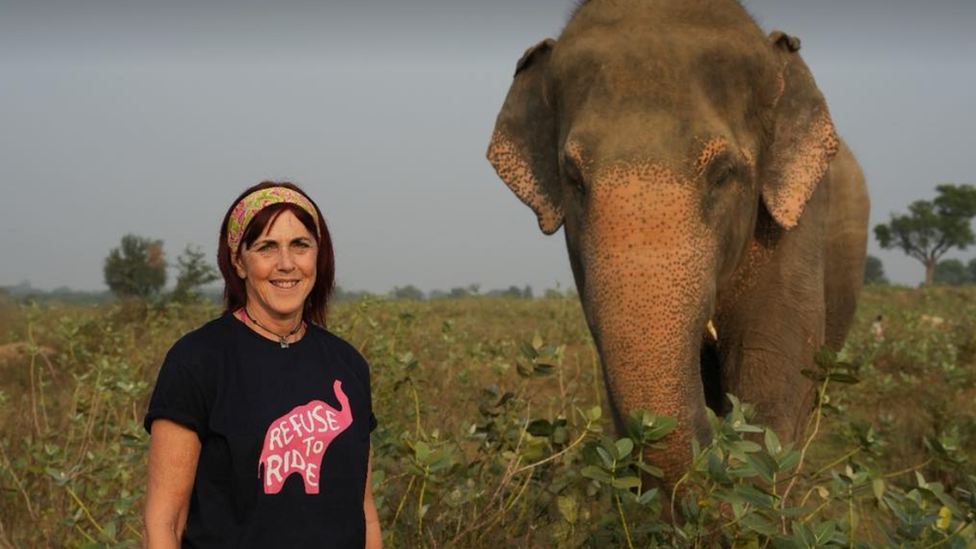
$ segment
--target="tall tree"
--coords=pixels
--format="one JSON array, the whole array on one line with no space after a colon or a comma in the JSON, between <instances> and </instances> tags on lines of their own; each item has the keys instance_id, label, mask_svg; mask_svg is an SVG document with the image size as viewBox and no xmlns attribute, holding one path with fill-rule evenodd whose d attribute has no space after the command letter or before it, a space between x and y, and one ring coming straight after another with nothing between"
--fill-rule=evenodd
<instances>
[{"instance_id":1,"label":"tall tree","mask_svg":"<svg viewBox=\"0 0 976 549\"><path fill-rule=\"evenodd\" d=\"M969 261L967 265L971 280L976 284L976 257L975 257Z\"/></svg>"},{"instance_id":2,"label":"tall tree","mask_svg":"<svg viewBox=\"0 0 976 549\"><path fill-rule=\"evenodd\" d=\"M166 283L166 265L162 240L155 240L127 233L122 239L120 247L111 250L105 261L103 270L105 282L116 296L146 298L156 295Z\"/></svg>"},{"instance_id":3,"label":"tall tree","mask_svg":"<svg viewBox=\"0 0 976 549\"><path fill-rule=\"evenodd\" d=\"M200 249L187 245L183 253L177 258L178 270L176 285L170 296L172 300L183 303L189 303L199 301L200 297L198 289L219 279L217 271L212 265L206 262L204 253Z\"/></svg>"},{"instance_id":4,"label":"tall tree","mask_svg":"<svg viewBox=\"0 0 976 549\"><path fill-rule=\"evenodd\" d=\"M866 284L886 284L888 281L884 272L883 262L878 258L872 255L866 255L865 265L864 282Z\"/></svg>"},{"instance_id":5,"label":"tall tree","mask_svg":"<svg viewBox=\"0 0 976 549\"><path fill-rule=\"evenodd\" d=\"M909 204L909 214L892 214L889 224L879 224L874 229L876 238L883 249L898 248L924 265L926 272L925 284L932 284L935 279L935 268L940 258L952 248L964 249L976 241L971 225L972 218L976 216L976 187L969 185L954 185L946 184L935 187L939 195L932 201L919 200Z\"/></svg>"}]
</instances>

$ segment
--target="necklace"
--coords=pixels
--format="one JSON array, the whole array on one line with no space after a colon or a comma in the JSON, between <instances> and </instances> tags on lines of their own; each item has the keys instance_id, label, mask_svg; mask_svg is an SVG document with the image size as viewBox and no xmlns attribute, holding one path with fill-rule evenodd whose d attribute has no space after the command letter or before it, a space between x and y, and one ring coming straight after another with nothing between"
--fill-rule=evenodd
<instances>
[{"instance_id":1,"label":"necklace","mask_svg":"<svg viewBox=\"0 0 976 549\"><path fill-rule=\"evenodd\" d=\"M278 337L280 346L282 349L289 348L290 344L287 340L287 338L297 333L304 325L304 321L300 321L293 330L286 335L279 334L265 327L252 317L249 313L246 307L244 307L244 313L249 320L262 329Z\"/></svg>"}]
</instances>

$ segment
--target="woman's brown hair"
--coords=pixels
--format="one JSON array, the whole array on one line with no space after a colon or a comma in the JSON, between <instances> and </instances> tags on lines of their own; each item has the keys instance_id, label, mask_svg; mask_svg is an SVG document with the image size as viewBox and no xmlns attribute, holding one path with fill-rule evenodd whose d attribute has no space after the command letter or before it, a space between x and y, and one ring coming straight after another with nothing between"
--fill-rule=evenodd
<instances>
[{"instance_id":1,"label":"woman's brown hair","mask_svg":"<svg viewBox=\"0 0 976 549\"><path fill-rule=\"evenodd\" d=\"M319 223L317 228L315 219L306 210L295 204L287 203L280 203L267 206L256 214L245 229L240 246L249 249L252 243L271 226L282 212L290 210L317 240L318 249L316 261L316 279L312 289L304 305L303 318L307 321L325 328L330 298L334 290L335 269L332 242L325 220L318 206L302 189L290 182L264 181L245 190L231 205L221 223L218 247L218 265L225 281L223 293L225 312L235 311L246 305L247 299L245 281L239 277L234 265L232 254L227 240L228 220L236 205L246 196L256 191L271 187L284 187L300 193L306 197L315 209Z\"/></svg>"}]
</instances>

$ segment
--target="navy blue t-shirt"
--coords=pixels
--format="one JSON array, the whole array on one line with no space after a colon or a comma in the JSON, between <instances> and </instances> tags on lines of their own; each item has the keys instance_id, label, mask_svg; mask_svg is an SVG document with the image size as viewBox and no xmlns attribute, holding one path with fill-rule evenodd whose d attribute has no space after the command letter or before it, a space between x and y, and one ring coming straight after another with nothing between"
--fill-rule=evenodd
<instances>
[{"instance_id":1,"label":"navy blue t-shirt","mask_svg":"<svg viewBox=\"0 0 976 549\"><path fill-rule=\"evenodd\" d=\"M254 332L231 314L225 314L179 339L168 352L157 379L143 426L150 432L154 419L166 418L194 430L202 442L182 548L362 548L366 542L363 504L370 435L377 422L372 412L368 364L353 346L320 327L309 325L305 335L287 348Z\"/></svg>"}]
</instances>

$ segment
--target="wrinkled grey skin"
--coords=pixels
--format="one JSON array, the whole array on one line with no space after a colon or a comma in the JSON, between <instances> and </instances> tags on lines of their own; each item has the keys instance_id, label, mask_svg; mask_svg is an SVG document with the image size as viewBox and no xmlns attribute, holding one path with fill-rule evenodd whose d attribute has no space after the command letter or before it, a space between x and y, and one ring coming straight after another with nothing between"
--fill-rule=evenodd
<instances>
[{"instance_id":1,"label":"wrinkled grey skin","mask_svg":"<svg viewBox=\"0 0 976 549\"><path fill-rule=\"evenodd\" d=\"M550 235L562 225L584 312L599 351L616 422L638 408L679 419L666 450L648 452L648 458L665 471L664 486L671 486L690 462L690 440L706 441L711 435L705 405L723 414L728 392L756 405L758 421L771 426L786 443L798 437L814 400L813 383L799 372L813 368L813 354L825 343L838 350L850 326L861 287L867 233L868 199L862 174L848 147L837 137L827 106L799 52L799 40L778 31L766 36L739 4L731 0L591 0L578 9L557 41L546 40L529 49L521 59L489 144L488 158L505 184L538 215L541 230ZM708 333L709 320L717 333L717 341Z\"/></svg>"}]
</instances>

